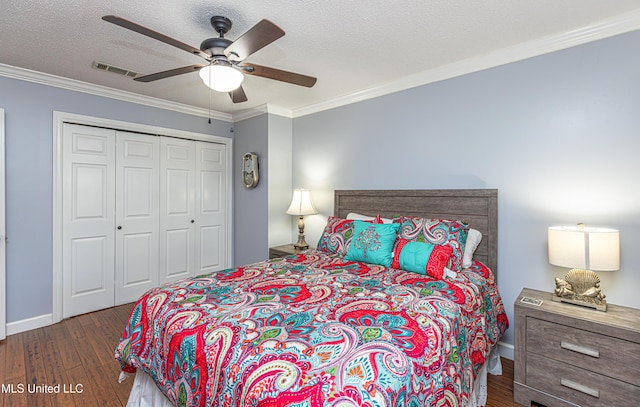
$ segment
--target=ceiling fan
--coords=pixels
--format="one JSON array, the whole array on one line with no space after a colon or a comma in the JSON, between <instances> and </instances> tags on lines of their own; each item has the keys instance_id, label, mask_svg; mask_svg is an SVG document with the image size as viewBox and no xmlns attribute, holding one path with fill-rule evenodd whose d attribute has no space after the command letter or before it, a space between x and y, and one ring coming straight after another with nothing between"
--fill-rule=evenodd
<instances>
[{"instance_id":1,"label":"ceiling fan","mask_svg":"<svg viewBox=\"0 0 640 407\"><path fill-rule=\"evenodd\" d=\"M232 41L224 37L232 25L231 19L221 16L215 16L211 18L211 24L220 37L208 38L202 42L199 49L160 33L118 16L108 15L102 17L103 20L152 38L196 55L206 60L209 64L196 64L137 77L133 79L142 82L149 82L191 72L199 71L201 79L211 88L215 90L228 93L234 103L238 103L248 101L241 84L245 74L267 78L310 88L315 84L317 79L313 77L269 67L246 63L242 62L252 54L286 34L282 29L267 19L263 19L236 40Z\"/></svg>"}]
</instances>

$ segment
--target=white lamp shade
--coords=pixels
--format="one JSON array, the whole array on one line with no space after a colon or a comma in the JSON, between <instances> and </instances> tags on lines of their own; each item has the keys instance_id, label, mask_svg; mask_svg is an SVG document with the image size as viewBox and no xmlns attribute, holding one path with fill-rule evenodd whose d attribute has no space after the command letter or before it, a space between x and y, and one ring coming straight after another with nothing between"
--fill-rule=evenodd
<instances>
[{"instance_id":1,"label":"white lamp shade","mask_svg":"<svg viewBox=\"0 0 640 407\"><path fill-rule=\"evenodd\" d=\"M229 92L238 88L242 83L244 79L244 75L238 70L230 66L222 65L210 65L200 69L199 74L205 85L218 92Z\"/></svg>"},{"instance_id":2,"label":"white lamp shade","mask_svg":"<svg viewBox=\"0 0 640 407\"><path fill-rule=\"evenodd\" d=\"M293 192L293 197L290 206L285 213L292 215L296 215L301 216L306 215L317 214L318 212L314 206L311 197L311 191L304 189L295 189Z\"/></svg>"},{"instance_id":3,"label":"white lamp shade","mask_svg":"<svg viewBox=\"0 0 640 407\"><path fill-rule=\"evenodd\" d=\"M558 266L603 271L610 271L619 270L620 266L619 245L619 231L612 229L573 226L569 227L561 226L559 227L549 227L548 232L548 254L550 263Z\"/></svg>"}]
</instances>

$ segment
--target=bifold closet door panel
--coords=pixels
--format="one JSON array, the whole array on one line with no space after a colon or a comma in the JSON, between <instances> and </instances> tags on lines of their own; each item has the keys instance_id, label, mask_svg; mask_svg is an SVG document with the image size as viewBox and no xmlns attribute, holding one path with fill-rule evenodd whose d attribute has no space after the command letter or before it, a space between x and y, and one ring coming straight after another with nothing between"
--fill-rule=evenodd
<instances>
[{"instance_id":1,"label":"bifold closet door panel","mask_svg":"<svg viewBox=\"0 0 640 407\"><path fill-rule=\"evenodd\" d=\"M62 245L62 305L64 318L135 301L146 291L163 283L223 269L228 265L227 218L227 145L162 136L150 135L64 123L62 147L63 240Z\"/></svg>"},{"instance_id":2,"label":"bifold closet door panel","mask_svg":"<svg viewBox=\"0 0 640 407\"><path fill-rule=\"evenodd\" d=\"M195 239L195 141L161 136L160 147L160 268L159 282L163 283L194 275L195 269L194 249Z\"/></svg>"},{"instance_id":3,"label":"bifold closet door panel","mask_svg":"<svg viewBox=\"0 0 640 407\"><path fill-rule=\"evenodd\" d=\"M63 318L113 306L114 302L114 259L115 187L115 134L113 130L68 124L64 124L63 133L63 163L62 167L63 185L63 240L62 244L63 270Z\"/></svg>"},{"instance_id":4,"label":"bifold closet door panel","mask_svg":"<svg viewBox=\"0 0 640 407\"><path fill-rule=\"evenodd\" d=\"M160 137L135 133L117 132L116 139L116 188L115 275L115 306L135 301L146 291L158 285L159 255L159 205Z\"/></svg>"},{"instance_id":5,"label":"bifold closet door panel","mask_svg":"<svg viewBox=\"0 0 640 407\"><path fill-rule=\"evenodd\" d=\"M226 234L226 204L227 200L226 193L227 188L226 181L226 146L221 144L202 142L196 142L196 208L195 259L196 275L204 274L223 269L227 263L226 258L227 247Z\"/></svg>"}]
</instances>

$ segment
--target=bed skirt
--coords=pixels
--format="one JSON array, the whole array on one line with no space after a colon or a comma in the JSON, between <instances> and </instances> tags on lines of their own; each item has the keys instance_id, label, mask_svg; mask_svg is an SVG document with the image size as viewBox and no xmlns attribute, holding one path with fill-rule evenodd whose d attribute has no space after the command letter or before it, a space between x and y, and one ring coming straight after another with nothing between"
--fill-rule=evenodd
<instances>
[{"instance_id":1,"label":"bed skirt","mask_svg":"<svg viewBox=\"0 0 640 407\"><path fill-rule=\"evenodd\" d=\"M162 394L151 377L145 372L139 370L136 374L129 398L127 403L127 407L173 407L169 400ZM486 405L487 395L487 374L502 375L502 369L499 352L496 346L491 352L485 364L479 372L475 382L473 391L466 407L481 407Z\"/></svg>"}]
</instances>

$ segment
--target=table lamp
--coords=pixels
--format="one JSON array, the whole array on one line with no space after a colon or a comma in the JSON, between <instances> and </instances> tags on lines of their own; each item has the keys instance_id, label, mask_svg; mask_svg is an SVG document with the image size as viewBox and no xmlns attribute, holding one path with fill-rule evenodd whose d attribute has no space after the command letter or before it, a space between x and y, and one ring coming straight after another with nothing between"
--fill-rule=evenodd
<instances>
[{"instance_id":1,"label":"table lamp","mask_svg":"<svg viewBox=\"0 0 640 407\"><path fill-rule=\"evenodd\" d=\"M562 279L555 278L556 286L552 300L594 308L601 311L606 311L606 296L600 291L600 280L597 274L591 270L606 271L618 270L620 262L619 249L619 231L614 229L587 227L581 223L572 227L562 226L548 228L548 255L550 263L557 266L573 268Z\"/></svg>"},{"instance_id":2,"label":"table lamp","mask_svg":"<svg viewBox=\"0 0 640 407\"><path fill-rule=\"evenodd\" d=\"M286 212L287 214L299 216L298 228L299 232L298 237L298 241L293 245L297 249L308 249L310 245L305 241L304 230L304 215L318 214L318 212L314 206L311 199L311 191L303 188L301 189L296 189L295 188L290 206Z\"/></svg>"}]
</instances>

